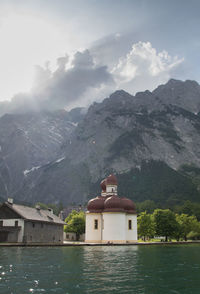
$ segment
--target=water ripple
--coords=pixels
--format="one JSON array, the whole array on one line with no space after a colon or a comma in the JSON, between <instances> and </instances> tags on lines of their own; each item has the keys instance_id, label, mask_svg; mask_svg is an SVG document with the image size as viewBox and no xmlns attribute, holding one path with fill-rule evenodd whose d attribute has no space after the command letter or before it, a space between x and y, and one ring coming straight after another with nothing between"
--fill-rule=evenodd
<instances>
[{"instance_id":1,"label":"water ripple","mask_svg":"<svg viewBox=\"0 0 200 294\"><path fill-rule=\"evenodd\" d=\"M199 273L200 275L200 246L196 245L191 245L187 246L151 246L145 247L135 246L81 247L15 248L0 248L0 293L3 294L53 293L64 294L124 294L128 293L132 294L199 294L200 284Z\"/></svg>"}]
</instances>

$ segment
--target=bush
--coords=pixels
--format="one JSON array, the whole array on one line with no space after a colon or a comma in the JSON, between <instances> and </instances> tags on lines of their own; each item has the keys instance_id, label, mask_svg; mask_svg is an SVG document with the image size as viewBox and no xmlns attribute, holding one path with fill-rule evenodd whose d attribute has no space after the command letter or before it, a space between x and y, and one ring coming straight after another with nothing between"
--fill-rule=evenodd
<instances>
[{"instance_id":1,"label":"bush","mask_svg":"<svg viewBox=\"0 0 200 294\"><path fill-rule=\"evenodd\" d=\"M200 240L200 232L191 231L187 236L188 239L191 240Z\"/></svg>"}]
</instances>

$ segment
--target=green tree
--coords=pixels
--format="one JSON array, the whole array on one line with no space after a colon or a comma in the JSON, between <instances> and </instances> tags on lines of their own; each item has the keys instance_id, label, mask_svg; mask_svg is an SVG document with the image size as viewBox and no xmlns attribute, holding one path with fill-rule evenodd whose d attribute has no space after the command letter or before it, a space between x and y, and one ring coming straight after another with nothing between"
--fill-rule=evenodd
<instances>
[{"instance_id":1,"label":"green tree","mask_svg":"<svg viewBox=\"0 0 200 294\"><path fill-rule=\"evenodd\" d=\"M79 214L79 212L75 210L72 210L70 214L69 214L65 220L66 223L68 223L74 216Z\"/></svg>"},{"instance_id":2,"label":"green tree","mask_svg":"<svg viewBox=\"0 0 200 294\"><path fill-rule=\"evenodd\" d=\"M194 202L193 213L197 218L198 221L200 221L200 203L195 203Z\"/></svg>"},{"instance_id":3,"label":"green tree","mask_svg":"<svg viewBox=\"0 0 200 294\"><path fill-rule=\"evenodd\" d=\"M146 211L148 213L153 213L153 211L157 208L155 202L151 200L146 200L142 202L138 202L136 205L136 206L138 213Z\"/></svg>"},{"instance_id":4,"label":"green tree","mask_svg":"<svg viewBox=\"0 0 200 294\"><path fill-rule=\"evenodd\" d=\"M82 211L77 211L73 210L65 220L66 224L64 227L64 231L67 232L71 232L76 233L76 240L79 240L80 235L84 233L85 231L85 213Z\"/></svg>"},{"instance_id":5,"label":"green tree","mask_svg":"<svg viewBox=\"0 0 200 294\"><path fill-rule=\"evenodd\" d=\"M142 237L143 237L144 241L146 240L146 237L150 237L154 236L155 231L154 228L154 223L152 217L152 215L146 213L146 211L140 214L138 218L138 235Z\"/></svg>"},{"instance_id":6,"label":"green tree","mask_svg":"<svg viewBox=\"0 0 200 294\"><path fill-rule=\"evenodd\" d=\"M167 242L169 237L173 237L174 236L177 229L177 223L175 215L171 210L167 209L164 210L160 209L156 209L153 214L153 216L155 227L155 232L157 236L165 236L165 241Z\"/></svg>"},{"instance_id":7,"label":"green tree","mask_svg":"<svg viewBox=\"0 0 200 294\"><path fill-rule=\"evenodd\" d=\"M182 206L182 213L189 215L193 215L193 208L194 206L192 202L188 200L187 201L186 200Z\"/></svg>"},{"instance_id":8,"label":"green tree","mask_svg":"<svg viewBox=\"0 0 200 294\"><path fill-rule=\"evenodd\" d=\"M198 223L196 224L194 229L192 229L187 236L188 239L196 240L200 240L200 222L196 222Z\"/></svg>"},{"instance_id":9,"label":"green tree","mask_svg":"<svg viewBox=\"0 0 200 294\"><path fill-rule=\"evenodd\" d=\"M178 215L177 213L176 218L176 220L179 226L179 238L181 237L185 239L186 242L187 240L187 235L192 231L196 232L198 227L198 222L196 217L194 216L190 216L186 214L184 214Z\"/></svg>"}]
</instances>

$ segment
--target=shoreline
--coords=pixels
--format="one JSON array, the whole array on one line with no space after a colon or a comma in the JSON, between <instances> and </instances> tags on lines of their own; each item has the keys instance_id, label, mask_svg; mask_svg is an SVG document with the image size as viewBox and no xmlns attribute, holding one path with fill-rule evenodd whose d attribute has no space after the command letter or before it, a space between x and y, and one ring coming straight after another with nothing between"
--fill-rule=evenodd
<instances>
[{"instance_id":1,"label":"shoreline","mask_svg":"<svg viewBox=\"0 0 200 294\"><path fill-rule=\"evenodd\" d=\"M5 243L0 243L0 247L64 247L75 246L73 247L80 246L78 247L83 246L142 246L161 245L183 245L196 244L200 245L200 240L196 241L187 241L167 242L144 242L124 243L108 243L110 244L104 243L95 243L75 242L69 242L65 241L65 242L60 244L52 243Z\"/></svg>"}]
</instances>

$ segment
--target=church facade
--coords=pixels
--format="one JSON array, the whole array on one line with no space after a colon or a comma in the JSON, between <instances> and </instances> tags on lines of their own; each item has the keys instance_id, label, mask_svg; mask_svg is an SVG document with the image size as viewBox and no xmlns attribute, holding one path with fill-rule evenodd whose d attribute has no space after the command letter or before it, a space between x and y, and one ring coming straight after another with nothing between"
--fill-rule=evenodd
<instances>
[{"instance_id":1,"label":"church facade","mask_svg":"<svg viewBox=\"0 0 200 294\"><path fill-rule=\"evenodd\" d=\"M90 200L88 203L86 215L86 235L85 242L92 243L131 243L137 241L137 218L136 209L135 205L133 201L127 198L123 197L119 197L117 193L117 180L115 175L111 175L104 179L101 183L101 190L102 188L101 196L97 196L96 198Z\"/></svg>"}]
</instances>

